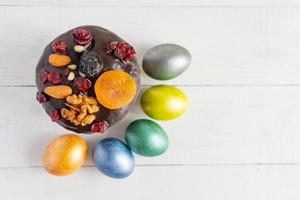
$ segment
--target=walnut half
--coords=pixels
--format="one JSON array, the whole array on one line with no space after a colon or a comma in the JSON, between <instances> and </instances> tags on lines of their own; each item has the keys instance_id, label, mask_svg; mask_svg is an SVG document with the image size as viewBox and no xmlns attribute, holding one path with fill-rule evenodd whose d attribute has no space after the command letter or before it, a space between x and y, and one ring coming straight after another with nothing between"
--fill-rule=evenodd
<instances>
[{"instance_id":1,"label":"walnut half","mask_svg":"<svg viewBox=\"0 0 300 200\"><path fill-rule=\"evenodd\" d=\"M65 104L67 108L65 108L61 109L61 113L62 117L78 126L78 125L85 126L91 124L96 118L96 116L92 113L95 113L99 111L99 107L97 106L97 102L94 98L81 95L78 95L74 94L67 97L66 100L67 103Z\"/></svg>"}]
</instances>

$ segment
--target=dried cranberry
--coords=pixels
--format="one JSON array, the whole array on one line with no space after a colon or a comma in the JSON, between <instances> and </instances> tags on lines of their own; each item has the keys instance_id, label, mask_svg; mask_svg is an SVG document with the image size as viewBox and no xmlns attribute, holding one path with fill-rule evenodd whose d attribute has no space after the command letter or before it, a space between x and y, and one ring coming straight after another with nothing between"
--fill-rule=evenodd
<instances>
[{"instance_id":1,"label":"dried cranberry","mask_svg":"<svg viewBox=\"0 0 300 200\"><path fill-rule=\"evenodd\" d=\"M89 79L81 77L79 77L75 79L74 84L75 82L75 87L79 90L83 92L86 92L92 85L91 81Z\"/></svg>"},{"instance_id":2,"label":"dried cranberry","mask_svg":"<svg viewBox=\"0 0 300 200\"><path fill-rule=\"evenodd\" d=\"M62 79L61 77L61 73L58 71L50 71L48 74L48 79L47 77L48 82L52 83L53 84L57 84L61 83Z\"/></svg>"},{"instance_id":3,"label":"dried cranberry","mask_svg":"<svg viewBox=\"0 0 300 200\"><path fill-rule=\"evenodd\" d=\"M91 132L95 132L102 133L109 127L109 123L106 121L96 121L98 122L94 122L91 127Z\"/></svg>"},{"instance_id":4,"label":"dried cranberry","mask_svg":"<svg viewBox=\"0 0 300 200\"><path fill-rule=\"evenodd\" d=\"M114 50L114 55L120 59L123 60L127 61L128 60L132 59L133 55L136 53L132 46L125 42L120 42L117 47L115 51Z\"/></svg>"},{"instance_id":5,"label":"dried cranberry","mask_svg":"<svg viewBox=\"0 0 300 200\"><path fill-rule=\"evenodd\" d=\"M48 73L49 73L46 69L42 69L40 73L40 79L43 84L47 82L46 81L48 80Z\"/></svg>"},{"instance_id":6,"label":"dried cranberry","mask_svg":"<svg viewBox=\"0 0 300 200\"><path fill-rule=\"evenodd\" d=\"M119 41L112 41L112 42L108 44L104 50L107 54L113 53L112 52L117 48L118 42Z\"/></svg>"},{"instance_id":7,"label":"dried cranberry","mask_svg":"<svg viewBox=\"0 0 300 200\"><path fill-rule=\"evenodd\" d=\"M55 40L54 42L53 40L52 47L52 48L55 53L61 54L65 54L67 49L67 45L66 42L59 40Z\"/></svg>"},{"instance_id":8,"label":"dried cranberry","mask_svg":"<svg viewBox=\"0 0 300 200\"><path fill-rule=\"evenodd\" d=\"M37 92L36 95L36 100L40 103L45 103L47 101L45 95L41 92Z\"/></svg>"},{"instance_id":9,"label":"dried cranberry","mask_svg":"<svg viewBox=\"0 0 300 200\"><path fill-rule=\"evenodd\" d=\"M136 54L136 53L133 47L127 43L125 42L119 42L113 41L106 46L105 51L108 54L113 54L113 55L121 60L127 61L132 59L134 54Z\"/></svg>"},{"instance_id":10,"label":"dried cranberry","mask_svg":"<svg viewBox=\"0 0 300 200\"><path fill-rule=\"evenodd\" d=\"M78 44L82 45L86 45L90 43L92 38L91 34L88 30L81 28L74 30L72 34L73 37L75 42Z\"/></svg>"},{"instance_id":11,"label":"dried cranberry","mask_svg":"<svg viewBox=\"0 0 300 200\"><path fill-rule=\"evenodd\" d=\"M54 121L58 121L60 118L60 114L58 110L53 110L50 115L53 122Z\"/></svg>"}]
</instances>

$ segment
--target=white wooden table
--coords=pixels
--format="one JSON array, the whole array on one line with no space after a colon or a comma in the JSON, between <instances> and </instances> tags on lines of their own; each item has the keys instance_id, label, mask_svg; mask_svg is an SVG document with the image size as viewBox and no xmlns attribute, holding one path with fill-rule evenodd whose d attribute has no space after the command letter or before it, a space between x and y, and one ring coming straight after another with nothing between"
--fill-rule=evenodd
<instances>
[{"instance_id":1,"label":"white wooden table","mask_svg":"<svg viewBox=\"0 0 300 200\"><path fill-rule=\"evenodd\" d=\"M229 200L284 200L300 198L300 23L300 1L295 0L124 0L119 2L115 0L0 0L0 171L0 199L7 200L89 199L178 200L188 199ZM86 24L92 24L105 27L117 33L135 46L141 59L147 49L157 44L169 42L180 44L191 51L193 58L192 65L181 77L164 83L177 85L186 92L190 100L190 108L184 116L176 120L160 123L168 132L170 139L170 146L166 154L155 158L147 158L136 156L137 165L134 172L128 179L114 180L101 174L94 168L90 157L83 168L68 177L57 177L47 174L42 166L42 153L47 143L60 134L69 132L52 122L35 100L34 69L44 46L59 34L71 28ZM130 114L119 124L103 135L84 136L91 148L100 139L109 136L123 138L123 132L128 123L136 118L145 117L137 104ZM160 83L151 79L143 74L143 87Z\"/></svg>"}]
</instances>

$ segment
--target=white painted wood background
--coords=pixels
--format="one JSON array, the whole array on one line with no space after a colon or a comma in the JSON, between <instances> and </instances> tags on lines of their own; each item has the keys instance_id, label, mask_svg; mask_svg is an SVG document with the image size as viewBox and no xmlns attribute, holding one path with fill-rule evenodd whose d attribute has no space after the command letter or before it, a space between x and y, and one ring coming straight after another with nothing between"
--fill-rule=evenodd
<instances>
[{"instance_id":1,"label":"white painted wood background","mask_svg":"<svg viewBox=\"0 0 300 200\"><path fill-rule=\"evenodd\" d=\"M163 199L180 200L184 199L207 200L279 200L300 199L300 193L300 17L300 1L295 0L101 0L0 0L0 142L0 200L21 199L31 200L40 199L107 199L158 200ZM66 131L48 119L41 107L35 102L34 68L45 45L59 34L73 27L84 24L91 24L103 26L117 33L135 46L141 58L148 48L161 43L171 42L180 44L191 51L194 60L188 71L178 78L164 83L177 85L186 92L190 100L190 108L184 116L176 120L160 123L168 132L170 139L170 147L167 153L159 157L153 158L136 157L137 166L132 176L123 180L114 180L98 173L89 157L84 167L69 177L54 177L44 171L41 163L43 150L49 141ZM124 128L134 119L145 116L137 104L128 117L104 135L85 136L90 148L100 139L109 136L123 138ZM143 75L144 88L161 82L155 81Z\"/></svg>"}]
</instances>

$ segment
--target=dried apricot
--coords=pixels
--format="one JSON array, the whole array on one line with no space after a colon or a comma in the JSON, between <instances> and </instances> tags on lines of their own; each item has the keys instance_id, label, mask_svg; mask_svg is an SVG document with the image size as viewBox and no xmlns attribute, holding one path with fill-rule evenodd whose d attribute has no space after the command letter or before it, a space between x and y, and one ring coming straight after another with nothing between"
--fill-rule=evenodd
<instances>
[{"instance_id":1,"label":"dried apricot","mask_svg":"<svg viewBox=\"0 0 300 200\"><path fill-rule=\"evenodd\" d=\"M128 105L133 99L135 95L137 90L135 80L127 73L122 70L109 70L111 71L104 72L97 80L94 86L94 88L98 102L105 107L111 109L115 109Z\"/></svg>"},{"instance_id":2,"label":"dried apricot","mask_svg":"<svg viewBox=\"0 0 300 200\"><path fill-rule=\"evenodd\" d=\"M71 62L71 58L69 56L65 55L55 54L51 54L48 59L49 64L55 67L63 67L70 63Z\"/></svg>"},{"instance_id":3,"label":"dried apricot","mask_svg":"<svg viewBox=\"0 0 300 200\"><path fill-rule=\"evenodd\" d=\"M72 89L68 86L62 85L59 85L55 86L49 86L44 88L44 93L45 93L51 97L58 99L63 99L72 94Z\"/></svg>"}]
</instances>

